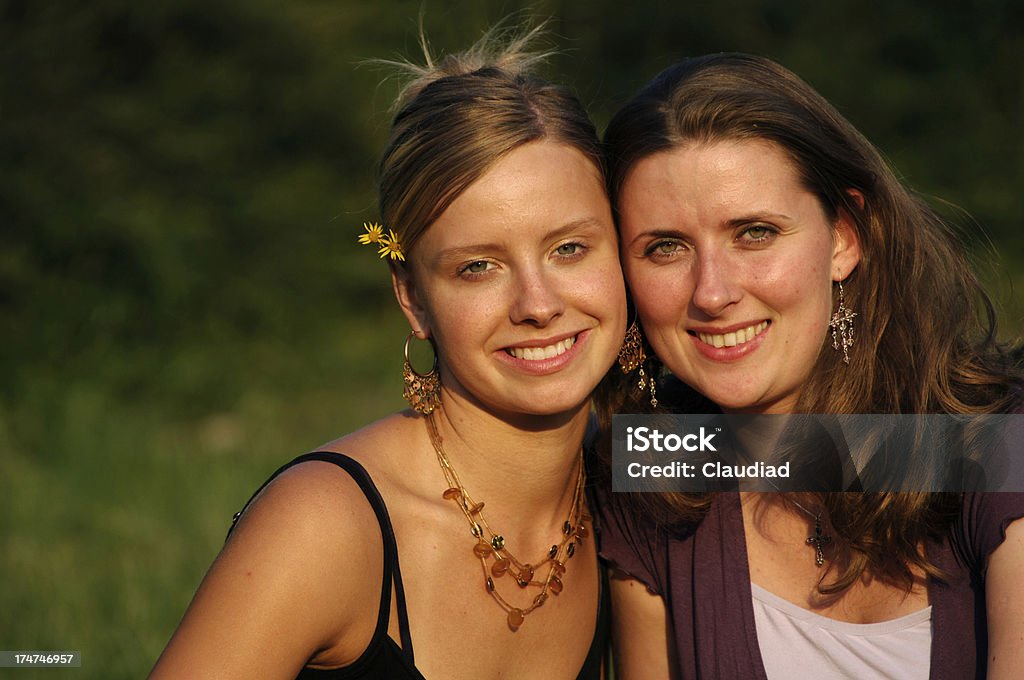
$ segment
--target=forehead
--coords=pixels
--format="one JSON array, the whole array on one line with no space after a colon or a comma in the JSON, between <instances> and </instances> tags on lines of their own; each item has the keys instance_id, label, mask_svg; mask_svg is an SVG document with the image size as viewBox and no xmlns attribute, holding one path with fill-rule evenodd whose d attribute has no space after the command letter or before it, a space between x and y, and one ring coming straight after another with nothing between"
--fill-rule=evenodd
<instances>
[{"instance_id":1,"label":"forehead","mask_svg":"<svg viewBox=\"0 0 1024 680\"><path fill-rule=\"evenodd\" d=\"M672 209L705 211L717 208L778 208L789 203L816 200L804 186L796 165L785 150L776 143L759 139L729 139L718 141L686 144L656 153L639 160L627 174L619 199L619 209L626 221L634 213L647 214L653 211Z\"/></svg>"},{"instance_id":2,"label":"forehead","mask_svg":"<svg viewBox=\"0 0 1024 680\"><path fill-rule=\"evenodd\" d=\"M761 139L730 139L705 142L690 142L646 156L635 163L627 174L623 184L624 188L652 181L670 182L682 185L709 185L716 186L724 180L735 182L741 180L748 184L774 184L780 182L799 182L800 174L797 167L786 150L777 143Z\"/></svg>"},{"instance_id":3,"label":"forehead","mask_svg":"<svg viewBox=\"0 0 1024 680\"><path fill-rule=\"evenodd\" d=\"M551 198L551 186L562 187L579 183L596 183L603 186L603 178L594 163L580 151L568 145L546 140L541 140L525 144L514 149L498 160L476 181L467 188L449 207L462 208L496 204L500 207L517 203L530 204L539 199Z\"/></svg>"},{"instance_id":4,"label":"forehead","mask_svg":"<svg viewBox=\"0 0 1024 680\"><path fill-rule=\"evenodd\" d=\"M542 232L573 222L590 219L610 221L610 209L601 173L592 161L575 148L546 140L529 143L514 149L491 166L485 174L463 191L427 230L417 247L429 251L455 241L462 242L486 237L495 238L503 234L521 237L533 229Z\"/></svg>"}]
</instances>

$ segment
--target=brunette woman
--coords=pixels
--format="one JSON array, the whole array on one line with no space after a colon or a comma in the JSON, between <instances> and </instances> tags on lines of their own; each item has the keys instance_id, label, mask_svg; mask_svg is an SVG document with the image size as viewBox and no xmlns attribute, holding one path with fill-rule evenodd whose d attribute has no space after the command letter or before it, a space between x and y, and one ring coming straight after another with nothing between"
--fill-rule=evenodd
<instances>
[{"instance_id":1,"label":"brunette woman","mask_svg":"<svg viewBox=\"0 0 1024 680\"><path fill-rule=\"evenodd\" d=\"M988 414L1021 409L1021 369L1010 351L996 343L990 305L950 230L933 210L900 183L872 145L810 86L776 63L753 56L726 54L690 59L665 70L617 113L607 130L610 188L619 223L623 267L648 346L674 377L657 396L666 410L764 414ZM1018 677L1024 661L1024 494L857 493L742 493L649 495L628 501L616 496L605 508L602 553L628 577L613 583L615 655L623 678L1000 678ZM646 363L645 375L656 375L658 366Z\"/></svg>"}]
</instances>

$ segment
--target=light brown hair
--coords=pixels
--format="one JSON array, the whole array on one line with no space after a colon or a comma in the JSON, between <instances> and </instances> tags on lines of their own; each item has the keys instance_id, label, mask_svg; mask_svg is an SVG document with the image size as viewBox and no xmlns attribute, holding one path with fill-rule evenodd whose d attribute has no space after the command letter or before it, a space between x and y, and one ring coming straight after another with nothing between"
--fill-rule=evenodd
<instances>
[{"instance_id":1,"label":"light brown hair","mask_svg":"<svg viewBox=\"0 0 1024 680\"><path fill-rule=\"evenodd\" d=\"M564 144L582 152L603 173L603 159L596 130L578 99L568 90L532 75L528 70L548 54L528 51L543 27L517 31L499 24L466 52L434 60L422 40L427 65L397 64L414 77L397 101L397 110L379 167L379 210L386 227L396 230L406 254L414 249L419 237L465 189L510 151L530 142L544 139Z\"/></svg>"}]
</instances>

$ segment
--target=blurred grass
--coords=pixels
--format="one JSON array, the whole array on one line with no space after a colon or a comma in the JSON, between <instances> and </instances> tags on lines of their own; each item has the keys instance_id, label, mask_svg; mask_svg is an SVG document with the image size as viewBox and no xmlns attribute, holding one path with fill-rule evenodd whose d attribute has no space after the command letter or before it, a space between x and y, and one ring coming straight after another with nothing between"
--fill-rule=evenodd
<instances>
[{"instance_id":1,"label":"blurred grass","mask_svg":"<svg viewBox=\"0 0 1024 680\"><path fill-rule=\"evenodd\" d=\"M310 343L278 353L279 362L251 384L231 408L189 419L178 418L153 401L131 403L91 382L36 384L17 405L0 411L0 571L5 585L0 588L0 639L5 650L73 649L83 652L82 669L0 669L0 678L12 673L19 677L133 678L143 676L165 645L210 562L221 547L231 516L275 468L291 457L401 407L401 354L406 325L395 310L349 317L343 327L311 337ZM275 374L290 370L289 362L317 367L322 373L291 381L275 381ZM272 353L239 345L237 351L257 367Z\"/></svg>"}]
</instances>

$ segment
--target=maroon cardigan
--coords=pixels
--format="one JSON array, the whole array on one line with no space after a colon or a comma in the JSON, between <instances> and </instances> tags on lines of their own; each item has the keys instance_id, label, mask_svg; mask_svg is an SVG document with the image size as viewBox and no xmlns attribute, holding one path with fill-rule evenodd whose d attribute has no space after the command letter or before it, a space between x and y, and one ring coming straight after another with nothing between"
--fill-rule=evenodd
<instances>
[{"instance_id":1,"label":"maroon cardigan","mask_svg":"<svg viewBox=\"0 0 1024 680\"><path fill-rule=\"evenodd\" d=\"M714 499L706 517L689 532L671 534L634 515L617 494L598 494L596 505L600 555L615 567L646 584L651 591L664 596L675 642L673 665L683 680L767 680L757 639L739 494L723 493ZM931 680L984 679L987 656L987 639L984 570L987 556L1004 540L1007 524L1024 515L1024 493L965 494L961 518L943 541L927 545L928 556L950 577L944 581L929 580L928 595L932 610Z\"/></svg>"}]
</instances>

